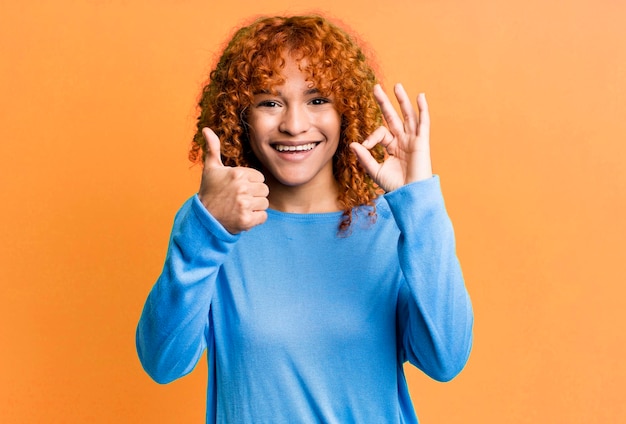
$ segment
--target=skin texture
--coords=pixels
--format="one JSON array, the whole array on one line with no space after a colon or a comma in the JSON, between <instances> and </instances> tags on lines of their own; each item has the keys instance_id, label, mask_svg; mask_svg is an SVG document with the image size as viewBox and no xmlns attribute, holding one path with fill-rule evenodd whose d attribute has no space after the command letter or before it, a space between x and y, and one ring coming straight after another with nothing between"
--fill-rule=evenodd
<instances>
[{"instance_id":1,"label":"skin texture","mask_svg":"<svg viewBox=\"0 0 626 424\"><path fill-rule=\"evenodd\" d=\"M406 92L401 84L396 84L394 91L402 113L402 119L397 113L392 104L380 85L374 86L374 95L382 110L388 128L381 126L370 135L362 144L352 143L351 147L368 173L380 187L387 192L395 190L403 185L427 179L432 177L432 167L430 155L430 121L427 102L424 93L418 94L417 101L419 116L415 111ZM380 143L389 155L381 165L366 151Z\"/></svg>"},{"instance_id":2,"label":"skin texture","mask_svg":"<svg viewBox=\"0 0 626 424\"><path fill-rule=\"evenodd\" d=\"M266 209L270 207L287 212L307 213L336 211L341 209L337 202L337 182L333 176L332 159L340 138L340 118L333 105L337 98L320 96L293 58L287 55L282 75L286 81L271 92L256 93L248 118L248 128L253 152L262 165L262 172L251 168L223 166L220 156L220 140L210 128L202 129L208 147L198 196L206 208L229 232L236 234L261 224L267 219ZM350 147L366 171L379 186L388 192L407 184L432 177L429 140L430 121L425 97L422 93L417 97L418 113L414 109L408 96L402 85L398 84L393 88L401 111L400 116L379 84L374 87L374 95L380 106L387 125L377 128L361 143L352 143ZM313 149L305 152L291 153L279 152L273 145L293 146L311 143L316 143ZM379 144L386 150L386 159L380 164L369 151Z\"/></svg>"},{"instance_id":3,"label":"skin texture","mask_svg":"<svg viewBox=\"0 0 626 424\"><path fill-rule=\"evenodd\" d=\"M256 169L245 167L228 167L223 165L220 155L220 141L216 134L209 128L204 128L203 134L207 142L207 152L205 159L200 188L198 194L201 201L207 210L232 234L240 233L265 222L267 218L266 210L270 204L267 198L270 189L264 182L265 178L263 174Z\"/></svg>"},{"instance_id":4,"label":"skin texture","mask_svg":"<svg viewBox=\"0 0 626 424\"><path fill-rule=\"evenodd\" d=\"M333 175L332 159L337 149L340 135L341 118L334 106L332 97L324 97L306 79L295 60L289 58L286 62L283 72L285 83L274 88L274 93L263 93L255 95L248 119L251 148L263 167L270 188L269 203L272 208L288 212L304 213L337 211L342 210L336 201L338 193L336 181ZM277 147L283 149L308 148L313 146L310 150L292 151L278 151Z\"/></svg>"},{"instance_id":5,"label":"skin texture","mask_svg":"<svg viewBox=\"0 0 626 424\"><path fill-rule=\"evenodd\" d=\"M375 199L383 192L366 172L350 148L352 142L362 143L383 121L382 112L372 91L377 81L374 62L359 45L358 38L321 16L308 15L284 17L262 17L237 30L224 49L204 86L198 103L199 113L189 155L191 162L203 164L208 147L203 131L207 127L211 128L220 139L221 159L224 165L251 167L264 172L262 165L252 151L248 122L255 94L273 92L275 87L284 83L283 72L287 55L299 61L308 81L325 96L335 96L334 106L341 117L341 134L338 147L333 159L333 170L338 189L337 201L343 213L337 229L340 234L347 235L358 209L367 208L370 223L376 220ZM384 158L383 146L379 145L370 151L379 162Z\"/></svg>"}]
</instances>

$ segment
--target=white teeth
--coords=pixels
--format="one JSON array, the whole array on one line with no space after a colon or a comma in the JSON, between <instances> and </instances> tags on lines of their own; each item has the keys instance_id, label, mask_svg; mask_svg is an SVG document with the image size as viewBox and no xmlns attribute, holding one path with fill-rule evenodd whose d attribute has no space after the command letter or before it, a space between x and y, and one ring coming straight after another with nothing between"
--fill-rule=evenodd
<instances>
[{"instance_id":1,"label":"white teeth","mask_svg":"<svg viewBox=\"0 0 626 424\"><path fill-rule=\"evenodd\" d=\"M291 145L292 146L286 145L274 145L274 147L277 151L282 152L286 152L305 151L312 150L316 145L316 143L309 143L307 144L299 145L295 146Z\"/></svg>"}]
</instances>

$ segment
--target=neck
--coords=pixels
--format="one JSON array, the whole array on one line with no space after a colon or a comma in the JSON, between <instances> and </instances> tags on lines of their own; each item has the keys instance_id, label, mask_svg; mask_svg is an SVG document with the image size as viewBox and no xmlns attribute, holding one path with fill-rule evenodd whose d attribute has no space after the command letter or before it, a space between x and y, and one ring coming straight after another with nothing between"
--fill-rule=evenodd
<instances>
[{"instance_id":1,"label":"neck","mask_svg":"<svg viewBox=\"0 0 626 424\"><path fill-rule=\"evenodd\" d=\"M296 213L321 213L342 211L342 208L337 200L339 191L337 182L333 179L331 184L298 186L294 187L284 185L274 180L266 181L270 189L270 193L268 197L270 208L283 212Z\"/></svg>"}]
</instances>

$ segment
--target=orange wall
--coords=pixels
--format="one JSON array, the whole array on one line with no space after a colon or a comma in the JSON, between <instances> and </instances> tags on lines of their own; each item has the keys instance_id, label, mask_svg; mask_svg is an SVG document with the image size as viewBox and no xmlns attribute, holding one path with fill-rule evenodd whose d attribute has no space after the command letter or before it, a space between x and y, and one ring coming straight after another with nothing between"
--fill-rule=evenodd
<instances>
[{"instance_id":1,"label":"orange wall","mask_svg":"<svg viewBox=\"0 0 626 424\"><path fill-rule=\"evenodd\" d=\"M465 372L450 384L434 383L415 370L408 370L412 395L423 423L625 423L626 291L626 170L626 4L620 0L584 0L565 2L530 0L379 1L371 7L361 0L318 0L318 10L329 12L361 33L377 54L387 85L401 80L413 95L425 90L432 110L434 171L441 174L446 200L457 231L459 252L475 307L475 347ZM235 24L254 14L307 11L290 0L178 1L28 1L0 3L0 421L4 423L175 423L203 421L206 369L202 362L193 374L168 386L155 385L142 371L134 351L134 329L146 295L161 268L172 219L177 208L198 186L198 169L190 169L185 153L193 130L195 100L212 58Z\"/></svg>"}]
</instances>

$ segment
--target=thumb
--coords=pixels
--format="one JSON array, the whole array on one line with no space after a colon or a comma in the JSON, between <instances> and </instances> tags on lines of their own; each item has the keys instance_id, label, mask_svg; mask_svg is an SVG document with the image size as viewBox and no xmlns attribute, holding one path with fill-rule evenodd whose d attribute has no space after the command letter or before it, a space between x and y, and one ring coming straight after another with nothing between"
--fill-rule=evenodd
<instances>
[{"instance_id":1,"label":"thumb","mask_svg":"<svg viewBox=\"0 0 626 424\"><path fill-rule=\"evenodd\" d=\"M221 159L221 144L219 138L211 128L206 127L201 130L206 141L206 152L204 162L204 166L207 168L223 167L224 166Z\"/></svg>"}]
</instances>

